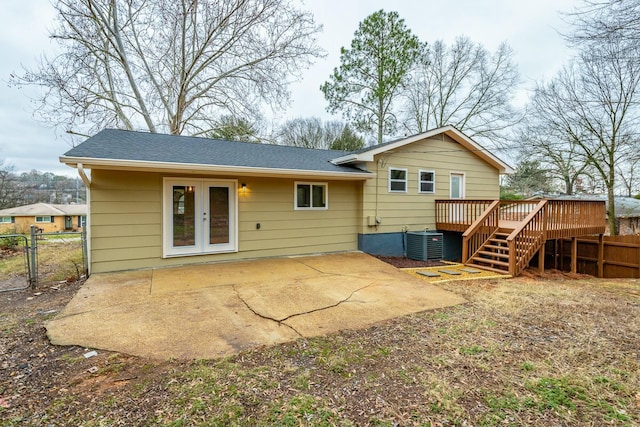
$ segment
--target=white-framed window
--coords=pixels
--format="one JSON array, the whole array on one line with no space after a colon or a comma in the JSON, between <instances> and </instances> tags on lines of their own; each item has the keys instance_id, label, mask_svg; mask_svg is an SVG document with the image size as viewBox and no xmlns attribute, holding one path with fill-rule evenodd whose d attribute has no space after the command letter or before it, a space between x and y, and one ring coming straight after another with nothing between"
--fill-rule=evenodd
<instances>
[{"instance_id":1,"label":"white-framed window","mask_svg":"<svg viewBox=\"0 0 640 427\"><path fill-rule=\"evenodd\" d=\"M10 216L0 216L0 223L12 223L12 217Z\"/></svg>"},{"instance_id":2,"label":"white-framed window","mask_svg":"<svg viewBox=\"0 0 640 427\"><path fill-rule=\"evenodd\" d=\"M49 223L53 222L53 217L51 216L36 216L35 218L35 222L38 223Z\"/></svg>"},{"instance_id":3,"label":"white-framed window","mask_svg":"<svg viewBox=\"0 0 640 427\"><path fill-rule=\"evenodd\" d=\"M85 215L81 215L79 216L78 217L78 227L85 227L86 225L86 217Z\"/></svg>"},{"instance_id":4,"label":"white-framed window","mask_svg":"<svg viewBox=\"0 0 640 427\"><path fill-rule=\"evenodd\" d=\"M407 187L408 173L406 168L397 168L389 167L389 192L407 192Z\"/></svg>"},{"instance_id":5,"label":"white-framed window","mask_svg":"<svg viewBox=\"0 0 640 427\"><path fill-rule=\"evenodd\" d=\"M306 182L295 182L294 205L294 210L324 210L328 209L328 183Z\"/></svg>"},{"instance_id":6,"label":"white-framed window","mask_svg":"<svg viewBox=\"0 0 640 427\"><path fill-rule=\"evenodd\" d=\"M431 194L435 193L435 172L431 170L419 170L419 174L418 191L420 193L424 193Z\"/></svg>"}]
</instances>

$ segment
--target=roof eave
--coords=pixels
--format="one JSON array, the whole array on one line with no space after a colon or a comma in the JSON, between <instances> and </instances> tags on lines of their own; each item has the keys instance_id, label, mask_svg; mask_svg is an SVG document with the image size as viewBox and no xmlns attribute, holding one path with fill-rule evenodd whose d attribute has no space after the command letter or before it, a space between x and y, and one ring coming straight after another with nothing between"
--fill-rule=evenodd
<instances>
[{"instance_id":1,"label":"roof eave","mask_svg":"<svg viewBox=\"0 0 640 427\"><path fill-rule=\"evenodd\" d=\"M242 166L181 163L111 159L101 159L81 157L61 156L58 161L74 168L81 163L85 169L147 170L168 171L180 171L184 173L219 173L247 176L293 177L299 176L341 180L364 180L374 178L376 174L368 172L347 172L289 169L263 168Z\"/></svg>"},{"instance_id":2,"label":"roof eave","mask_svg":"<svg viewBox=\"0 0 640 427\"><path fill-rule=\"evenodd\" d=\"M420 140L429 138L442 133L446 134L468 149L470 148L482 159L497 169L500 174L510 174L514 172L513 168L488 151L480 146L474 141L463 133L450 124L446 126L434 129L378 147L371 147L371 149L356 154L352 154L332 160L335 164L352 164L360 162L372 162L377 155L394 149Z\"/></svg>"}]
</instances>

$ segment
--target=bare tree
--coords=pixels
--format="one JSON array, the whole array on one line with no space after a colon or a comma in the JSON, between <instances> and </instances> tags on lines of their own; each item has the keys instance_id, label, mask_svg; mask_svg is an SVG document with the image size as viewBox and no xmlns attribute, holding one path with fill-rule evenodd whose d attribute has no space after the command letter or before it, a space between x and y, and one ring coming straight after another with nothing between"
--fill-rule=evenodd
<instances>
[{"instance_id":1,"label":"bare tree","mask_svg":"<svg viewBox=\"0 0 640 427\"><path fill-rule=\"evenodd\" d=\"M640 93L640 63L636 58L628 55L628 45L614 41L607 43L591 44L588 51L583 52L575 62L565 67L550 83L538 85L532 100L534 107L544 117L546 122L554 132L564 134L577 144L585 162L591 164L607 189L609 205L609 217L610 233L616 234L614 193L616 186L616 167L628 157L630 152L637 147L635 136L639 132L640 118L636 98Z\"/></svg>"},{"instance_id":2,"label":"bare tree","mask_svg":"<svg viewBox=\"0 0 640 427\"><path fill-rule=\"evenodd\" d=\"M0 161L0 209L10 208L23 204L24 198L24 192L20 185L19 186L18 178L15 173L15 168L10 165L5 165L4 162Z\"/></svg>"},{"instance_id":3,"label":"bare tree","mask_svg":"<svg viewBox=\"0 0 640 427\"><path fill-rule=\"evenodd\" d=\"M437 41L430 46L426 59L417 63L406 86L405 118L404 125L409 133L420 133L430 129L450 124L474 138L485 137L493 142L504 140L503 131L518 122L521 117L515 112L511 102L515 89L519 82L519 77L511 48L505 43L501 44L494 54L489 53L482 45L474 43L466 37L458 37L451 47L447 47L443 41Z\"/></svg>"},{"instance_id":4,"label":"bare tree","mask_svg":"<svg viewBox=\"0 0 640 427\"><path fill-rule=\"evenodd\" d=\"M562 131L562 129L555 129L552 123L548 123L546 119L546 109L538 112L535 106L529 109L527 116L518 133L518 138L521 144L519 152L522 158L535 160L548 170L550 177L554 178L561 183L561 192L567 195L572 195L576 190L578 184L584 176L590 172L589 163L582 154L578 141L572 135Z\"/></svg>"},{"instance_id":5,"label":"bare tree","mask_svg":"<svg viewBox=\"0 0 640 427\"><path fill-rule=\"evenodd\" d=\"M613 39L622 40L630 44L637 44L640 40L640 0L583 0L580 6L570 13L566 14L576 30L570 34L566 35L567 40L573 45L579 47L586 43L592 43L597 40L606 42Z\"/></svg>"},{"instance_id":6,"label":"bare tree","mask_svg":"<svg viewBox=\"0 0 640 427\"><path fill-rule=\"evenodd\" d=\"M320 28L314 22L312 15L293 6L290 0L59 0L54 3L59 21L50 36L61 45L61 54L53 58L44 57L39 68L13 78L15 84L42 86L45 91L40 100L39 113L45 118L72 129L83 128L89 133L108 126L129 129L145 128L152 132L162 131L177 134L205 134L215 128L218 117L228 114L238 117L254 117L265 104L275 107L282 107L289 100L288 83L295 78L322 52L314 39Z\"/></svg>"},{"instance_id":7,"label":"bare tree","mask_svg":"<svg viewBox=\"0 0 640 427\"><path fill-rule=\"evenodd\" d=\"M628 197L634 197L634 192L638 192L640 187L640 156L636 155L629 158L621 164L616 165L616 171L621 182L621 186L624 190L624 194Z\"/></svg>"},{"instance_id":8,"label":"bare tree","mask_svg":"<svg viewBox=\"0 0 640 427\"><path fill-rule=\"evenodd\" d=\"M303 117L286 121L279 129L276 138L279 144L306 148L329 149L336 140L340 137L345 125L339 121L329 121L323 123L321 119L316 117L301 118Z\"/></svg>"}]
</instances>

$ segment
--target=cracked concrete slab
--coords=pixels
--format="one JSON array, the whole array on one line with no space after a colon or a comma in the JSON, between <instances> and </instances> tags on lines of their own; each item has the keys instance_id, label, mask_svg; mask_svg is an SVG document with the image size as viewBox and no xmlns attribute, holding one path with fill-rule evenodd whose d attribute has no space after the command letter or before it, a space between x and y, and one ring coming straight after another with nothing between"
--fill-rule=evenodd
<instances>
[{"instance_id":1,"label":"cracked concrete slab","mask_svg":"<svg viewBox=\"0 0 640 427\"><path fill-rule=\"evenodd\" d=\"M77 345L160 359L173 358L189 359L222 357L259 346L291 341L303 336L310 337L348 329L362 328L379 321L411 313L463 303L461 297L425 282L365 254L359 253L344 253L320 256L285 258L92 275L62 312L45 326L51 343L62 345Z\"/></svg>"}]
</instances>

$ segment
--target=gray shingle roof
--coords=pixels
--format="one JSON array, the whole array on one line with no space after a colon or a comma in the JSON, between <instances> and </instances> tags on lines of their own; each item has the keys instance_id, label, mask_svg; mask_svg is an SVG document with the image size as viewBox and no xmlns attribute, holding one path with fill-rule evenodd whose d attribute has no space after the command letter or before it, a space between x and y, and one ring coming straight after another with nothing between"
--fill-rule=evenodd
<instances>
[{"instance_id":1,"label":"gray shingle roof","mask_svg":"<svg viewBox=\"0 0 640 427\"><path fill-rule=\"evenodd\" d=\"M308 171L351 173L364 173L355 167L334 165L330 160L345 155L347 151L309 149L286 146L219 140L196 137L171 135L110 129L105 129L67 152L63 157L132 161L138 161L203 165L230 166L271 169L282 169Z\"/></svg>"},{"instance_id":2,"label":"gray shingle roof","mask_svg":"<svg viewBox=\"0 0 640 427\"><path fill-rule=\"evenodd\" d=\"M87 204L66 205L41 203L26 205L0 210L0 216L49 216L72 215L87 215Z\"/></svg>"}]
</instances>

